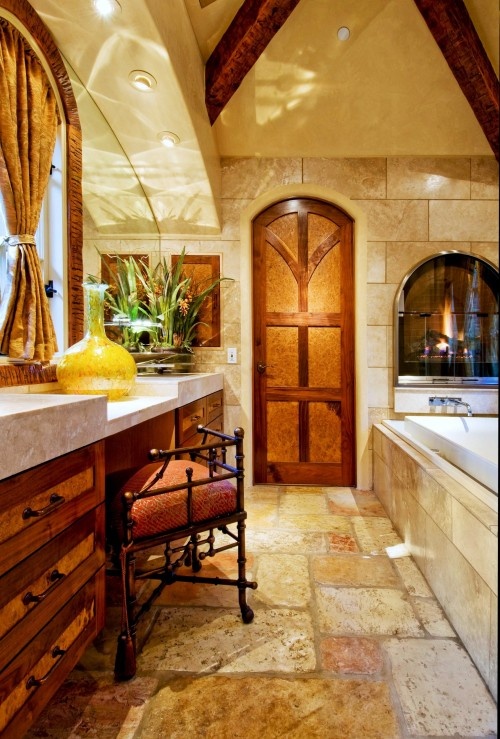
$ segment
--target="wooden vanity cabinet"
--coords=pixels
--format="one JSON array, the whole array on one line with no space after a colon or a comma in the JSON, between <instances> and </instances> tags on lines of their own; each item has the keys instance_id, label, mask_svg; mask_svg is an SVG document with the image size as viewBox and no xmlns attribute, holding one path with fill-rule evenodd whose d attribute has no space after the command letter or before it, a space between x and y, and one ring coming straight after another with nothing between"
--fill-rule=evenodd
<instances>
[{"instance_id":1,"label":"wooden vanity cabinet","mask_svg":"<svg viewBox=\"0 0 500 739\"><path fill-rule=\"evenodd\" d=\"M190 403L177 409L176 414L176 447L182 447L193 446L200 443L200 436L197 432L197 428L199 424L206 426L219 431L223 431L223 417L224 413L223 398L223 391L219 390Z\"/></svg>"},{"instance_id":2,"label":"wooden vanity cabinet","mask_svg":"<svg viewBox=\"0 0 500 739\"><path fill-rule=\"evenodd\" d=\"M98 442L8 478L0 481L0 737L17 739L24 734L78 661L86 648L104 626L105 608L104 481L104 442Z\"/></svg>"},{"instance_id":3,"label":"wooden vanity cabinet","mask_svg":"<svg viewBox=\"0 0 500 739\"><path fill-rule=\"evenodd\" d=\"M207 421L206 425L211 429L222 432L223 431L224 421L223 417L224 415L223 392L224 391L220 390L206 396L207 410Z\"/></svg>"}]
</instances>

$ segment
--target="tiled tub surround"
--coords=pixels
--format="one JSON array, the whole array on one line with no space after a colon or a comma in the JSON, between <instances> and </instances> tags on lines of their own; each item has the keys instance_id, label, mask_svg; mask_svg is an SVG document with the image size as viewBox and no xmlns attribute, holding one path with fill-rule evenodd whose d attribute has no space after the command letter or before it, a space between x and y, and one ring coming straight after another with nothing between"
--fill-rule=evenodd
<instances>
[{"instance_id":1,"label":"tiled tub surround","mask_svg":"<svg viewBox=\"0 0 500 739\"><path fill-rule=\"evenodd\" d=\"M374 491L454 627L495 698L497 697L497 670L498 532L498 513L476 497L464 487L385 425L377 424L373 428Z\"/></svg>"}]
</instances>

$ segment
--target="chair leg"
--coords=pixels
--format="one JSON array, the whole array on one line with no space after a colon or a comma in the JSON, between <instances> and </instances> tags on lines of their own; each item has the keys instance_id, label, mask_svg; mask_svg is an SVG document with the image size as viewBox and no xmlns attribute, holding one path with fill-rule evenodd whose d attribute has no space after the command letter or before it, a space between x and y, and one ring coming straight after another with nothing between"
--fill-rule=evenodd
<instances>
[{"instance_id":1,"label":"chair leg","mask_svg":"<svg viewBox=\"0 0 500 739\"><path fill-rule=\"evenodd\" d=\"M136 597L135 590L135 556L128 553L123 548L120 557L122 584L122 627L118 639L114 670L116 679L121 680L131 679L136 674L136 629L133 617L134 606Z\"/></svg>"},{"instance_id":2,"label":"chair leg","mask_svg":"<svg viewBox=\"0 0 500 739\"><path fill-rule=\"evenodd\" d=\"M238 537L238 588L239 604L243 622L248 624L252 622L254 617L254 612L247 603L246 598L246 588L257 589L257 583L246 579L246 555L245 532L246 527L244 521L240 520L237 525Z\"/></svg>"},{"instance_id":3,"label":"chair leg","mask_svg":"<svg viewBox=\"0 0 500 739\"><path fill-rule=\"evenodd\" d=\"M190 552L189 557L186 558L185 563L187 566L191 566L193 572L198 572L201 570L202 564L199 558L198 551L198 543L199 535L193 534L190 538L190 543L192 547Z\"/></svg>"}]
</instances>

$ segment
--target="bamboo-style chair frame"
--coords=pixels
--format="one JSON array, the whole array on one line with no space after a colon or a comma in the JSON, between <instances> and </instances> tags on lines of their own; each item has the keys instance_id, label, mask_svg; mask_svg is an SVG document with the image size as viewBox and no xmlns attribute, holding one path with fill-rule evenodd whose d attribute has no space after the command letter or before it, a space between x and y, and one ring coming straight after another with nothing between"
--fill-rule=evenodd
<instances>
[{"instance_id":1,"label":"bamboo-style chair frame","mask_svg":"<svg viewBox=\"0 0 500 739\"><path fill-rule=\"evenodd\" d=\"M159 462L154 474L149 476L148 483L138 490L127 483L114 493L114 512L108 513L107 533L112 552L108 574L120 575L122 586L122 624L119 636L115 664L116 679L123 680L133 677L136 671L136 635L138 621L151 607L165 587L179 581L237 586L238 598L243 623L250 623L255 615L246 600L246 588L256 589L257 583L246 579L245 522L247 515L244 504L243 429L237 428L232 436L198 425L198 431L202 436L201 445L167 450L152 449L149 454L151 460ZM142 500L143 512L151 504L164 506L168 496L180 490L187 520L182 525L158 530L151 535L136 536L137 520L133 506ZM198 575L204 559L236 547L238 578L223 578ZM206 496L217 496L221 483L226 495L229 487L222 481L230 481L231 510L198 521L195 506ZM163 545L164 553L161 565L153 567L138 567L136 553ZM137 581L146 579L159 580L158 584L140 605L137 601ZM185 465L182 480L169 485L169 466L178 470L180 464ZM214 530L220 530L225 536L223 545L215 546ZM227 463L227 452L234 447L235 465ZM179 569L183 566L189 567L193 574L180 574ZM228 529L229 524L236 524L236 531ZM206 466L206 476L202 469L199 464Z\"/></svg>"}]
</instances>

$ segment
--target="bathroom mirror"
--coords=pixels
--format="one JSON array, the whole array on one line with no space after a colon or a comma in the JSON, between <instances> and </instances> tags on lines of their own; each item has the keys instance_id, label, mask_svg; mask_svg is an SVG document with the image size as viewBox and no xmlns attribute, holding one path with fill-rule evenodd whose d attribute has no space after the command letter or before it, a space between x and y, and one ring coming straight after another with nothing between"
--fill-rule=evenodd
<instances>
[{"instance_id":1,"label":"bathroom mirror","mask_svg":"<svg viewBox=\"0 0 500 739\"><path fill-rule=\"evenodd\" d=\"M102 113L83 84L67 61L63 59L50 34L40 18L27 3L14 0L0 0L0 14L19 27L28 40L33 39L51 69L62 102L66 131L67 197L67 244L68 346L82 338L84 320L82 283L85 275L92 270L93 263L85 264L83 231L85 226L89 243L103 237L122 237L129 234L143 234L146 238L159 237L158 227L148 200L131 164ZM55 381L55 366L0 364L0 387Z\"/></svg>"}]
</instances>

